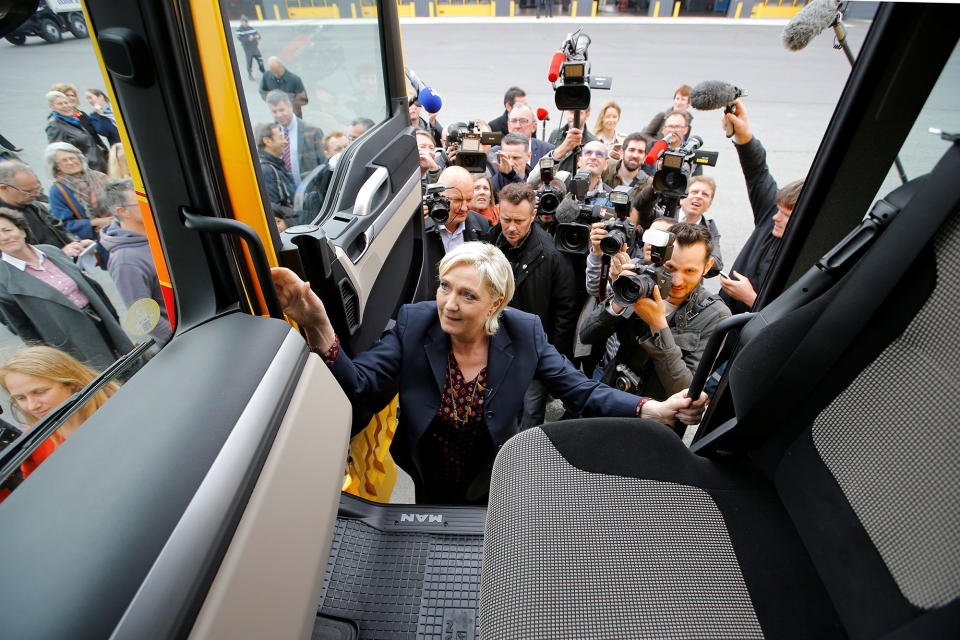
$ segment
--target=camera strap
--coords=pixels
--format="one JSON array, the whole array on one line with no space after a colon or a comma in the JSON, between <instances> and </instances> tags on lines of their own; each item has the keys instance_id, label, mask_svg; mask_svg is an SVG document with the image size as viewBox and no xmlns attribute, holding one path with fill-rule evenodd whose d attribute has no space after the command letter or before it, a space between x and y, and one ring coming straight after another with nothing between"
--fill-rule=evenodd
<instances>
[{"instance_id":1,"label":"camera strap","mask_svg":"<svg viewBox=\"0 0 960 640\"><path fill-rule=\"evenodd\" d=\"M603 254L601 259L600 284L598 287L597 299L599 304L603 304L606 298L606 284L608 280L611 258L608 254Z\"/></svg>"}]
</instances>

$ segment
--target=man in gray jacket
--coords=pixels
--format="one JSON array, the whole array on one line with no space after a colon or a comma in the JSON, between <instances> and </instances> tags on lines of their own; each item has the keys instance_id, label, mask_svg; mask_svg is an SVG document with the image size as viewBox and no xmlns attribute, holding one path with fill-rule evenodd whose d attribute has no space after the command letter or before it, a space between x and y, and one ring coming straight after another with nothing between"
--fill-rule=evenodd
<instances>
[{"instance_id":1,"label":"man in gray jacket","mask_svg":"<svg viewBox=\"0 0 960 640\"><path fill-rule=\"evenodd\" d=\"M712 236L704 225L677 223L669 229L675 235L673 255L663 264L672 276L671 289L666 299L661 298L659 289L654 289L654 298L642 298L629 308L620 307L610 297L592 312L580 329L580 339L586 344L603 344L615 331L620 341L620 347L614 360L606 365L603 382L614 384L619 377L631 384L628 390L641 396L663 399L689 386L706 344L717 323L731 314L719 297L710 295L701 285L703 277L712 267ZM633 261L622 251L611 259L611 277L615 279L624 271L635 269L638 261Z\"/></svg>"},{"instance_id":2,"label":"man in gray jacket","mask_svg":"<svg viewBox=\"0 0 960 640\"><path fill-rule=\"evenodd\" d=\"M160 318L150 334L161 348L171 339L172 332L161 290L155 264L152 257L141 212L131 180L121 180L110 180L106 183L104 197L106 206L118 219L101 231L100 242L109 252L108 271L124 302L128 307L138 300L144 298L152 299L159 306Z\"/></svg>"}]
</instances>

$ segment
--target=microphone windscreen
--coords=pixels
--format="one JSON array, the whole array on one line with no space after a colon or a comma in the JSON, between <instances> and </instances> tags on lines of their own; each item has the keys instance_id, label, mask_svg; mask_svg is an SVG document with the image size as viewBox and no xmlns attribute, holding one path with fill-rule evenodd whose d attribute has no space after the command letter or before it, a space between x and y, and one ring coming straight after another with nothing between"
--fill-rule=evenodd
<instances>
[{"instance_id":1,"label":"microphone windscreen","mask_svg":"<svg viewBox=\"0 0 960 640\"><path fill-rule=\"evenodd\" d=\"M806 47L810 41L832 25L836 19L839 8L839 0L812 0L795 16L789 22L783 31L782 38L784 46L790 50L797 51Z\"/></svg>"},{"instance_id":2,"label":"microphone windscreen","mask_svg":"<svg viewBox=\"0 0 960 640\"><path fill-rule=\"evenodd\" d=\"M541 121L549 119L549 113L547 109L541 107L537 109L536 114L537 119Z\"/></svg>"},{"instance_id":3,"label":"microphone windscreen","mask_svg":"<svg viewBox=\"0 0 960 640\"><path fill-rule=\"evenodd\" d=\"M442 101L439 95L435 93L432 88L426 87L419 92L418 99L419 103L427 112L432 114L439 112L442 106Z\"/></svg>"},{"instance_id":4,"label":"microphone windscreen","mask_svg":"<svg viewBox=\"0 0 960 640\"><path fill-rule=\"evenodd\" d=\"M559 77L561 67L566 58L563 52L556 52L552 58L548 73L548 81L552 83L556 81Z\"/></svg>"},{"instance_id":5,"label":"microphone windscreen","mask_svg":"<svg viewBox=\"0 0 960 640\"><path fill-rule=\"evenodd\" d=\"M718 81L704 81L695 86L690 93L690 103L693 108L700 110L710 110L723 109L743 94L740 89L727 83Z\"/></svg>"},{"instance_id":6,"label":"microphone windscreen","mask_svg":"<svg viewBox=\"0 0 960 640\"><path fill-rule=\"evenodd\" d=\"M579 212L579 206L577 202L571 198L567 198L562 201L557 208L555 215L556 219L559 223L569 223L574 221L577 219Z\"/></svg>"},{"instance_id":7,"label":"microphone windscreen","mask_svg":"<svg viewBox=\"0 0 960 640\"><path fill-rule=\"evenodd\" d=\"M655 163L662 151L666 149L668 145L666 141L661 139L654 143L654 144L648 153L644 161L645 165L651 165Z\"/></svg>"}]
</instances>

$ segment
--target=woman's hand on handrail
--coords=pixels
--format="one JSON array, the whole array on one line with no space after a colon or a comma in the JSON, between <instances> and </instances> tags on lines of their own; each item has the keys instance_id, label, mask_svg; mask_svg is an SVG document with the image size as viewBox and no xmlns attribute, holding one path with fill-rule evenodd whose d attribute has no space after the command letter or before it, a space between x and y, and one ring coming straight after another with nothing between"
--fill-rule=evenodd
<instances>
[{"instance_id":1,"label":"woman's hand on handrail","mask_svg":"<svg viewBox=\"0 0 960 640\"><path fill-rule=\"evenodd\" d=\"M270 270L283 312L303 329L311 349L321 354L327 352L334 343L336 336L321 300L312 290L307 282L302 281L294 272L286 268L276 267Z\"/></svg>"}]
</instances>

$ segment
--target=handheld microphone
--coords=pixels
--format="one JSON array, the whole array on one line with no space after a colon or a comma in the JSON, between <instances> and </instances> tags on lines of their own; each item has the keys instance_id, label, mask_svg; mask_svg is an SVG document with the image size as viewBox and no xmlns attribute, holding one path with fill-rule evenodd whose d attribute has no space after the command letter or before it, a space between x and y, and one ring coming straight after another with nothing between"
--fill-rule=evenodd
<instances>
[{"instance_id":1,"label":"handheld microphone","mask_svg":"<svg viewBox=\"0 0 960 640\"><path fill-rule=\"evenodd\" d=\"M664 151L668 146L667 139L661 139L654 143L647 155L644 161L644 164L649 165L653 165L659 157L662 151Z\"/></svg>"},{"instance_id":2,"label":"handheld microphone","mask_svg":"<svg viewBox=\"0 0 960 640\"><path fill-rule=\"evenodd\" d=\"M561 68L566 59L565 53L558 51L554 55L551 61L548 72L548 81L552 83L557 81L559 77Z\"/></svg>"},{"instance_id":3,"label":"handheld microphone","mask_svg":"<svg viewBox=\"0 0 960 640\"><path fill-rule=\"evenodd\" d=\"M573 198L566 198L558 205L555 216L558 223L569 223L575 221L579 214L579 205Z\"/></svg>"},{"instance_id":4,"label":"handheld microphone","mask_svg":"<svg viewBox=\"0 0 960 640\"><path fill-rule=\"evenodd\" d=\"M786 48L793 51L798 51L806 47L812 40L826 29L833 26L839 22L839 0L812 0L795 16L789 22L783 31L782 38L783 43Z\"/></svg>"},{"instance_id":5,"label":"handheld microphone","mask_svg":"<svg viewBox=\"0 0 960 640\"><path fill-rule=\"evenodd\" d=\"M412 69L405 67L405 74L408 81L415 94L419 95L420 92L427 87L419 78Z\"/></svg>"},{"instance_id":6,"label":"handheld microphone","mask_svg":"<svg viewBox=\"0 0 960 640\"><path fill-rule=\"evenodd\" d=\"M439 112L442 106L442 100L438 94L431 88L425 86L418 94L418 100L421 106L429 113L433 114Z\"/></svg>"},{"instance_id":7,"label":"handheld microphone","mask_svg":"<svg viewBox=\"0 0 960 640\"><path fill-rule=\"evenodd\" d=\"M536 116L538 120L542 121L549 120L549 113L547 109L541 107L536 110Z\"/></svg>"}]
</instances>

